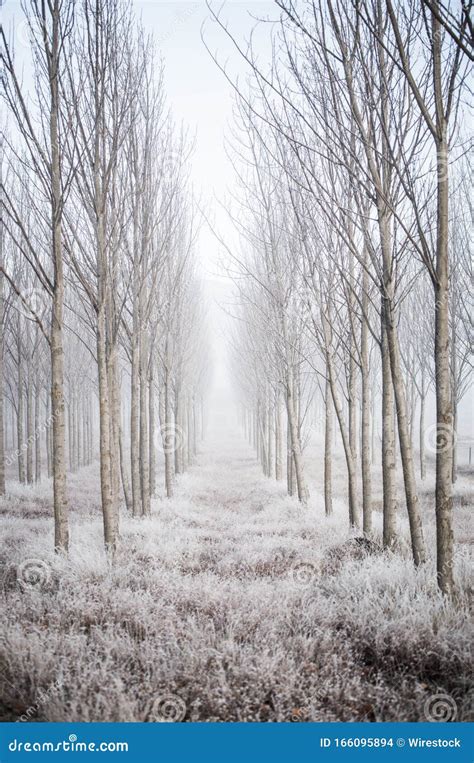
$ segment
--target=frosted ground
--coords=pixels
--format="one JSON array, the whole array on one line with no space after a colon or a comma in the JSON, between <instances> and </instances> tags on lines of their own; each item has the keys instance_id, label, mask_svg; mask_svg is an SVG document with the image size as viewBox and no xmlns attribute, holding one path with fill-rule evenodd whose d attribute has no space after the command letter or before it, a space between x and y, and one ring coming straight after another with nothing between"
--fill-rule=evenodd
<instances>
[{"instance_id":1,"label":"frosted ground","mask_svg":"<svg viewBox=\"0 0 474 763\"><path fill-rule=\"evenodd\" d=\"M305 510L285 494L285 485L263 477L252 450L239 432L217 422L191 471L179 479L175 498L169 501L158 495L151 520L121 519L121 542L115 567L109 569L103 552L97 469L93 466L70 478L72 550L68 561L52 554L51 484L47 481L34 490L9 483L10 496L0 500L3 529L1 544L4 628L1 643L1 719L40 721L153 721L167 719L207 721L417 721L441 710L442 719L468 720L471 716L469 629L469 553L468 515L473 483L464 471L455 487L456 574L460 589L455 604L445 602L436 588L433 560L416 573L411 565L405 517L399 516L402 540L395 553L366 553L355 543L343 546L348 538L343 456L336 457L334 516L323 517L321 448L316 439L306 454L313 497ZM434 549L433 478L432 472L421 490L428 546ZM41 581L28 587L18 583L18 571L28 560L38 560ZM381 486L375 483L375 540L381 533Z\"/></svg>"}]
</instances>

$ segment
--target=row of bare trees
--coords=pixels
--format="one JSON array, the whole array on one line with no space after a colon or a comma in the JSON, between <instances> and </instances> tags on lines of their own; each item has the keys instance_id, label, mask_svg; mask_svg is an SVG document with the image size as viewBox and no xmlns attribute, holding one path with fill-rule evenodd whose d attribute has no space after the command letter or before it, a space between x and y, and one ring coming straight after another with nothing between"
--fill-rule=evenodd
<instances>
[{"instance_id":1,"label":"row of bare trees","mask_svg":"<svg viewBox=\"0 0 474 763\"><path fill-rule=\"evenodd\" d=\"M468 251L469 210L466 155L468 143L463 126L469 55L469 11L464 7L447 15L440 2L377 0L296 2L276 0L281 13L273 26L271 66L265 70L251 42L243 47L216 13L213 17L231 39L250 70L247 89L235 81L237 125L233 142L241 189L239 210L230 213L243 241L240 254L230 253L238 261L241 329L234 342L237 355L249 361L236 369L244 402L246 426L259 451L265 473L281 477L282 441L281 409L286 406L288 490L305 503L308 495L303 459L305 418L317 393L325 400L325 502L328 515L332 506L331 442L335 416L343 446L347 470L350 525L372 532L372 445L375 414L381 423L381 462L383 482L383 542L389 548L396 542L398 502L395 471L399 452L414 563L419 566L427 557L418 490L414 447L415 413L419 402L421 479L425 478L425 405L431 388L437 401L433 449L436 453L436 511L438 584L445 594L453 593L452 482L456 474L456 410L470 383L468 290L471 273Z\"/></svg>"},{"instance_id":2,"label":"row of bare trees","mask_svg":"<svg viewBox=\"0 0 474 763\"><path fill-rule=\"evenodd\" d=\"M166 494L172 496L175 477L192 462L203 430L203 399L208 363L200 287L195 270L198 217L189 178L189 162L192 146L184 130L175 124L165 102L162 64L154 52L153 42L134 18L129 3L106 0L53 0L47 4L34 1L23 4L31 42L31 75L25 77L6 30L2 32L7 120L2 162L5 185L1 259L1 380L0 492L5 492L5 471L14 463L19 481L40 480L44 447L53 481L56 550L67 551L69 542L67 474L91 463L98 453L105 546L113 557L119 537L120 506L124 503L134 517L149 516L157 487L157 451L163 453Z\"/></svg>"}]
</instances>

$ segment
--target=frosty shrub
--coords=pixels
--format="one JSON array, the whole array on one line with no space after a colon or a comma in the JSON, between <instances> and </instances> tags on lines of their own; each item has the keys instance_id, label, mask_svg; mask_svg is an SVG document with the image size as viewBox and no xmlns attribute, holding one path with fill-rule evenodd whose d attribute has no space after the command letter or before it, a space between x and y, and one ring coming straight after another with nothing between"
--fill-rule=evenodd
<instances>
[{"instance_id":1,"label":"frosty shrub","mask_svg":"<svg viewBox=\"0 0 474 763\"><path fill-rule=\"evenodd\" d=\"M456 550L456 577L460 588L457 600L448 604L436 589L433 560L416 572L406 551L384 552L379 545L379 524L372 542L347 540L347 509L342 496L335 500L334 515L326 520L317 497L305 510L284 494L284 488L261 477L256 466L246 465L247 480L242 484L238 451L222 485L215 481L220 463L206 462L181 479L173 500L156 499L151 519L137 520L122 516L120 545L114 567L108 567L102 547L96 473L86 469L72 485L72 546L69 560L52 553L51 499L24 489L0 503L4 515L2 599L2 719L17 720L30 709L29 721L160 721L156 704L185 721L424 721L424 705L433 694L449 695L456 704L458 721L469 718L468 559L463 543ZM18 581L18 567L27 559L42 560L50 570L45 586L22 586ZM404 518L399 518L402 535L407 536Z\"/></svg>"}]
</instances>

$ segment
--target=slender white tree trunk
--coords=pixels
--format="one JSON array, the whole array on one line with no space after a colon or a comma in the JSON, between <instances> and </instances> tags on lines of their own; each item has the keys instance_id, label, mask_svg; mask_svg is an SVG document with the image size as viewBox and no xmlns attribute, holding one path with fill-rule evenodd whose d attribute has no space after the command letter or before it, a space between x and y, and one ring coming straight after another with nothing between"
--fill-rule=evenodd
<instances>
[{"instance_id":1,"label":"slender white tree trunk","mask_svg":"<svg viewBox=\"0 0 474 763\"><path fill-rule=\"evenodd\" d=\"M396 540L397 534L397 503L396 480L395 435L394 404L392 379L384 314L384 301L382 296L381 337L382 391L382 468L383 490L383 541L386 548L392 547Z\"/></svg>"},{"instance_id":2,"label":"slender white tree trunk","mask_svg":"<svg viewBox=\"0 0 474 763\"><path fill-rule=\"evenodd\" d=\"M169 379L168 377L169 373L167 369L165 370L164 393L164 415L162 421L162 430L167 434L163 434L164 444L165 470L165 479L166 493L168 498L173 497L174 467L174 447L170 447L171 444L170 439L175 443L175 435L173 435L172 416L172 410Z\"/></svg>"},{"instance_id":3,"label":"slender white tree trunk","mask_svg":"<svg viewBox=\"0 0 474 763\"><path fill-rule=\"evenodd\" d=\"M290 367L287 372L286 397L286 402L291 445L292 461L292 466L294 466L298 498L303 505L307 504L309 497L309 493L304 474L303 461L300 441L299 437L297 413L295 409L294 388L294 381L292 369Z\"/></svg>"},{"instance_id":4,"label":"slender white tree trunk","mask_svg":"<svg viewBox=\"0 0 474 763\"><path fill-rule=\"evenodd\" d=\"M426 468L425 445L425 404L426 394L424 384L424 380L422 379L420 399L419 433L419 448L420 470L420 476L423 481L426 477Z\"/></svg>"},{"instance_id":5,"label":"slender white tree trunk","mask_svg":"<svg viewBox=\"0 0 474 763\"><path fill-rule=\"evenodd\" d=\"M18 349L18 400L17 419L18 467L19 483L24 484L26 480L25 465L25 446L24 423L24 393L23 364L20 341L18 339L17 345ZM18 326L21 326L19 321Z\"/></svg>"},{"instance_id":6,"label":"slender white tree trunk","mask_svg":"<svg viewBox=\"0 0 474 763\"><path fill-rule=\"evenodd\" d=\"M35 482L37 483L41 481L42 453L42 442L40 424L41 396L41 387L39 377L39 372L36 373L35 390L34 416L35 426L34 424L35 433Z\"/></svg>"},{"instance_id":7,"label":"slender white tree trunk","mask_svg":"<svg viewBox=\"0 0 474 763\"><path fill-rule=\"evenodd\" d=\"M372 530L372 485L370 443L370 384L368 342L368 326L365 317L368 313L369 303L368 297L369 281L367 270L365 267L363 274L362 299L363 316L361 326L361 346L360 350L361 370L362 398L361 427L361 454L362 476L362 494L363 532L368 535Z\"/></svg>"},{"instance_id":8,"label":"slender white tree trunk","mask_svg":"<svg viewBox=\"0 0 474 763\"><path fill-rule=\"evenodd\" d=\"M451 596L454 590L453 559L453 537L452 520L453 416L450 379L449 314L449 252L448 248L449 204L448 152L447 127L439 106L436 111L438 115L437 168L438 179L437 188L436 288L435 295L435 360L437 437L436 458L436 486L435 490L437 541L437 566L438 584L442 592ZM433 15L433 38L437 37L434 43L435 91L437 101L441 100L441 27Z\"/></svg>"},{"instance_id":9,"label":"slender white tree trunk","mask_svg":"<svg viewBox=\"0 0 474 763\"><path fill-rule=\"evenodd\" d=\"M113 558L116 546L116 520L113 501L113 492L111 462L111 447L110 404L108 378L107 359L106 332L105 300L100 300L97 321L97 350L99 393L99 431L100 453L100 473L102 508L105 546L108 553Z\"/></svg>"},{"instance_id":10,"label":"slender white tree trunk","mask_svg":"<svg viewBox=\"0 0 474 763\"><path fill-rule=\"evenodd\" d=\"M325 395L325 421L324 472L324 486L325 512L326 516L330 516L333 512L332 489L332 447L333 425L333 408L329 375L326 368Z\"/></svg>"},{"instance_id":11,"label":"slender white tree trunk","mask_svg":"<svg viewBox=\"0 0 474 763\"><path fill-rule=\"evenodd\" d=\"M151 511L150 499L149 464L149 443L148 420L148 380L147 367L148 355L147 338L144 329L141 333L140 344L140 369L139 373L140 393L139 401L140 407L140 468L141 490L141 512L142 516L148 516Z\"/></svg>"},{"instance_id":12,"label":"slender white tree trunk","mask_svg":"<svg viewBox=\"0 0 474 763\"><path fill-rule=\"evenodd\" d=\"M156 425L155 418L155 400L154 377L154 361L151 357L150 364L150 371L148 385L149 407L149 493L151 498L155 497L156 489L156 463L155 440L155 429Z\"/></svg>"},{"instance_id":13,"label":"slender white tree trunk","mask_svg":"<svg viewBox=\"0 0 474 763\"><path fill-rule=\"evenodd\" d=\"M132 513L132 500L129 476L127 470L127 463L124 452L123 435L122 428L120 425L119 436L119 445L120 467L122 487L126 506L128 512Z\"/></svg>"},{"instance_id":14,"label":"slender white tree trunk","mask_svg":"<svg viewBox=\"0 0 474 763\"><path fill-rule=\"evenodd\" d=\"M282 421L280 399L280 395L277 390L275 397L275 476L278 481L282 480L283 476L283 449L282 426Z\"/></svg>"}]
</instances>

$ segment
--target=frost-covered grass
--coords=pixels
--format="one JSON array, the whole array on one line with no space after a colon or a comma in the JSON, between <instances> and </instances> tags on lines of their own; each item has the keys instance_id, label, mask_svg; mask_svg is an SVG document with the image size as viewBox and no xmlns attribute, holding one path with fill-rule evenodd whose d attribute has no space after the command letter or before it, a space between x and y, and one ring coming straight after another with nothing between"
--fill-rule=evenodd
<instances>
[{"instance_id":1,"label":"frost-covered grass","mask_svg":"<svg viewBox=\"0 0 474 763\"><path fill-rule=\"evenodd\" d=\"M405 517L399 519L402 540L396 553L357 554L351 546L339 548L349 538L342 459L337 459L334 516L325 519L320 489L322 468L317 441L308 459L314 494L306 510L285 495L285 486L263 478L250 450L237 434L206 443L195 467L179 480L176 498L170 501L157 497L150 520L121 519L121 542L114 568L109 568L103 551L96 468L84 470L71 481L71 554L67 560L53 555L50 484L32 490L10 485L9 497L0 502L3 518L1 554L3 564L2 713L3 720L88 721L155 721L157 698L172 694L185 701L185 720L253 721L326 720L413 721L426 719L426 701L436 693L448 694L456 704L458 721L470 718L469 679L471 672L469 647L468 506L473 484L463 475L456 486L456 577L460 588L456 603L445 602L436 589L433 560L416 572L411 564ZM427 542L434 549L433 484L431 475L422 496ZM30 559L43 561L31 588L17 582ZM381 529L381 512L375 512L375 542Z\"/></svg>"}]
</instances>

